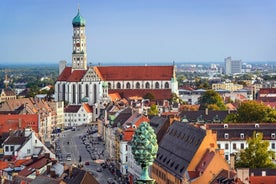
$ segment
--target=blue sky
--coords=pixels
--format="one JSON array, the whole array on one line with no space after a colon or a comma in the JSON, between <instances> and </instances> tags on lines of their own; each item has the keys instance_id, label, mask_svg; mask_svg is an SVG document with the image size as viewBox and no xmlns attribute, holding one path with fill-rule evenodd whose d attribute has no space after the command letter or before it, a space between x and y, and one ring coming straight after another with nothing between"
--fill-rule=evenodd
<instances>
[{"instance_id":1,"label":"blue sky","mask_svg":"<svg viewBox=\"0 0 276 184\"><path fill-rule=\"evenodd\" d=\"M72 19L77 13L78 4L80 4L81 15L86 19L87 52L88 61L94 64L101 63L121 62L136 63L181 62L223 61L228 56L245 61L276 61L276 0L270 0L1 0L0 9L0 39L0 63L8 62L27 63L39 63L43 62L56 63L60 60L66 60L71 64L72 42Z\"/></svg>"}]
</instances>

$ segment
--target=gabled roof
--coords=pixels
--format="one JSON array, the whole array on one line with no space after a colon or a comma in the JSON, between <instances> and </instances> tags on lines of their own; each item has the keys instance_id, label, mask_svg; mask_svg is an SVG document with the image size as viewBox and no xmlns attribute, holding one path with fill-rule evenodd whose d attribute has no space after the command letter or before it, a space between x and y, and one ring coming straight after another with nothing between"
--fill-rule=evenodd
<instances>
[{"instance_id":1,"label":"gabled roof","mask_svg":"<svg viewBox=\"0 0 276 184\"><path fill-rule=\"evenodd\" d=\"M32 184L60 184L62 180L63 179L57 179L45 176L39 175L35 177L31 183Z\"/></svg>"},{"instance_id":2,"label":"gabled roof","mask_svg":"<svg viewBox=\"0 0 276 184\"><path fill-rule=\"evenodd\" d=\"M110 97L112 102L116 101L121 99L121 95L120 97L119 93L109 93L109 97Z\"/></svg>"},{"instance_id":3,"label":"gabled roof","mask_svg":"<svg viewBox=\"0 0 276 184\"><path fill-rule=\"evenodd\" d=\"M226 132L228 134L227 139L228 140L246 140L247 137L252 137L254 132L259 132L263 133L263 139L266 140L271 140L272 138L272 133L276 133L276 125L272 123L262 123L258 124L252 123L239 123L225 124L218 123L214 124L208 124L206 125L206 129L211 129L211 130L216 132L217 134L217 140L226 140L225 137ZM243 137L241 137L241 134L243 134Z\"/></svg>"},{"instance_id":4,"label":"gabled roof","mask_svg":"<svg viewBox=\"0 0 276 184\"><path fill-rule=\"evenodd\" d=\"M210 150L206 150L206 151L202 158L196 167L196 169L195 170L200 172L204 172L207 167L214 157L215 156L215 152Z\"/></svg>"},{"instance_id":5,"label":"gabled roof","mask_svg":"<svg viewBox=\"0 0 276 184\"><path fill-rule=\"evenodd\" d=\"M116 118L115 118L113 122L115 124L110 125L113 127L119 127L123 125L132 114L132 110L129 108L127 108L119 112L117 112L118 114Z\"/></svg>"},{"instance_id":6,"label":"gabled roof","mask_svg":"<svg viewBox=\"0 0 276 184\"><path fill-rule=\"evenodd\" d=\"M20 145L24 144L27 139L28 138L24 136L24 133L23 135L19 137L17 136L13 136L11 135L4 143L4 145Z\"/></svg>"},{"instance_id":7,"label":"gabled roof","mask_svg":"<svg viewBox=\"0 0 276 184\"><path fill-rule=\"evenodd\" d=\"M82 81L81 80L83 76L84 76L87 71L88 70L74 70L72 73L72 67L66 67L59 76L57 80L58 81L76 82Z\"/></svg>"},{"instance_id":8,"label":"gabled roof","mask_svg":"<svg viewBox=\"0 0 276 184\"><path fill-rule=\"evenodd\" d=\"M74 70L71 74L67 79L67 82L77 82L81 81L81 80L85 74L87 70Z\"/></svg>"},{"instance_id":9,"label":"gabled roof","mask_svg":"<svg viewBox=\"0 0 276 184\"><path fill-rule=\"evenodd\" d=\"M66 67L59 76L57 80L58 81L67 81L67 80L71 74L71 71L72 67Z\"/></svg>"},{"instance_id":10,"label":"gabled roof","mask_svg":"<svg viewBox=\"0 0 276 184\"><path fill-rule=\"evenodd\" d=\"M66 106L64 110L65 113L77 113L79 110L81 106L82 105L68 105L70 106Z\"/></svg>"},{"instance_id":11,"label":"gabled roof","mask_svg":"<svg viewBox=\"0 0 276 184\"><path fill-rule=\"evenodd\" d=\"M249 183L252 184L275 184L276 182L276 176L249 176Z\"/></svg>"},{"instance_id":12,"label":"gabled roof","mask_svg":"<svg viewBox=\"0 0 276 184\"><path fill-rule=\"evenodd\" d=\"M3 90L2 88L2 92L4 92L6 96L15 96L16 95L14 91L12 89L8 88L4 88Z\"/></svg>"},{"instance_id":13,"label":"gabled roof","mask_svg":"<svg viewBox=\"0 0 276 184\"><path fill-rule=\"evenodd\" d=\"M180 119L184 119L183 118L188 120L188 122L196 122L200 121L205 122L223 122L227 115L231 113L236 113L236 111L214 111L210 110L206 111L207 110L200 110L196 111L182 111L180 114Z\"/></svg>"},{"instance_id":14,"label":"gabled roof","mask_svg":"<svg viewBox=\"0 0 276 184\"><path fill-rule=\"evenodd\" d=\"M174 175L178 178L182 178L185 172L194 156L200 145L207 133L202 129L193 126L188 124L175 121L170 127L159 144L159 148L155 162L157 164L164 168L167 171Z\"/></svg>"},{"instance_id":15,"label":"gabled roof","mask_svg":"<svg viewBox=\"0 0 276 184\"><path fill-rule=\"evenodd\" d=\"M148 93L149 93L153 94L156 100L160 100L169 99L171 98L171 93L172 95L171 89L110 89L108 90L109 94L114 93L119 93L121 97L125 98L129 98L135 96L143 97L144 96Z\"/></svg>"},{"instance_id":16,"label":"gabled roof","mask_svg":"<svg viewBox=\"0 0 276 184\"><path fill-rule=\"evenodd\" d=\"M236 177L236 173L232 171L227 171L229 170L222 169L213 180L208 183L213 184L218 184L223 182L221 181L225 181L226 183L229 182L227 183L232 183L234 180L235 175Z\"/></svg>"},{"instance_id":17,"label":"gabled roof","mask_svg":"<svg viewBox=\"0 0 276 184\"><path fill-rule=\"evenodd\" d=\"M39 116L36 114L14 114L4 115L0 114L0 134L2 134L4 132L8 132L11 130L17 130L17 129L30 127L36 132L38 132L38 126Z\"/></svg>"},{"instance_id":18,"label":"gabled roof","mask_svg":"<svg viewBox=\"0 0 276 184\"><path fill-rule=\"evenodd\" d=\"M71 177L69 173L69 177L66 179L65 180L66 183L71 184L99 184L97 180L90 174L86 171L75 167L72 168L72 172Z\"/></svg>"},{"instance_id":19,"label":"gabled roof","mask_svg":"<svg viewBox=\"0 0 276 184\"><path fill-rule=\"evenodd\" d=\"M32 159L22 164L27 166L17 174L20 174L18 175L25 176L25 177L33 173L37 169L39 169L45 166L52 161L48 158L44 156L41 156L36 159Z\"/></svg>"},{"instance_id":20,"label":"gabled roof","mask_svg":"<svg viewBox=\"0 0 276 184\"><path fill-rule=\"evenodd\" d=\"M165 122L168 121L168 118L161 117L157 116L153 116L150 120L150 124L152 128L153 128L155 133L157 134Z\"/></svg>"},{"instance_id":21,"label":"gabled roof","mask_svg":"<svg viewBox=\"0 0 276 184\"><path fill-rule=\"evenodd\" d=\"M92 113L93 111L91 106L88 105L90 104L83 104L83 106L84 110L88 113Z\"/></svg>"},{"instance_id":22,"label":"gabled roof","mask_svg":"<svg viewBox=\"0 0 276 184\"><path fill-rule=\"evenodd\" d=\"M102 76L105 81L109 81L124 80L124 81L129 80L170 80L173 76L173 66L99 66L97 67Z\"/></svg>"}]
</instances>

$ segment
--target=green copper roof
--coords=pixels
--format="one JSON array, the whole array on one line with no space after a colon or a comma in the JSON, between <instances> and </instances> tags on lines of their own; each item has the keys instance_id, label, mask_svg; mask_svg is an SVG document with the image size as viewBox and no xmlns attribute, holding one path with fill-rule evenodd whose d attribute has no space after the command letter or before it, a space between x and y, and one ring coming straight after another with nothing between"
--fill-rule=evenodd
<instances>
[{"instance_id":1,"label":"green copper roof","mask_svg":"<svg viewBox=\"0 0 276 184\"><path fill-rule=\"evenodd\" d=\"M80 14L78 9L78 14L74 17L72 21L73 27L85 26L86 21L85 20Z\"/></svg>"}]
</instances>

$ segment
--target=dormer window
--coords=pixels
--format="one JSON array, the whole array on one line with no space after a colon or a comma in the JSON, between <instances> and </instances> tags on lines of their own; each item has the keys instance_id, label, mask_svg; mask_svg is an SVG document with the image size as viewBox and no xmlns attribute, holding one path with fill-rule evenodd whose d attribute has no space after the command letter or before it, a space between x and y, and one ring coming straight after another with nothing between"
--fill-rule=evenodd
<instances>
[{"instance_id":1,"label":"dormer window","mask_svg":"<svg viewBox=\"0 0 276 184\"><path fill-rule=\"evenodd\" d=\"M224 124L224 128L228 128L228 124Z\"/></svg>"},{"instance_id":2,"label":"dormer window","mask_svg":"<svg viewBox=\"0 0 276 184\"><path fill-rule=\"evenodd\" d=\"M241 139L244 139L244 133L241 133L240 136Z\"/></svg>"},{"instance_id":3,"label":"dormer window","mask_svg":"<svg viewBox=\"0 0 276 184\"><path fill-rule=\"evenodd\" d=\"M271 133L271 138L274 139L275 139L275 133Z\"/></svg>"},{"instance_id":4,"label":"dormer window","mask_svg":"<svg viewBox=\"0 0 276 184\"><path fill-rule=\"evenodd\" d=\"M225 139L228 139L229 138L229 134L227 133L225 133L224 136Z\"/></svg>"},{"instance_id":5,"label":"dormer window","mask_svg":"<svg viewBox=\"0 0 276 184\"><path fill-rule=\"evenodd\" d=\"M259 124L255 124L255 128L259 128Z\"/></svg>"}]
</instances>

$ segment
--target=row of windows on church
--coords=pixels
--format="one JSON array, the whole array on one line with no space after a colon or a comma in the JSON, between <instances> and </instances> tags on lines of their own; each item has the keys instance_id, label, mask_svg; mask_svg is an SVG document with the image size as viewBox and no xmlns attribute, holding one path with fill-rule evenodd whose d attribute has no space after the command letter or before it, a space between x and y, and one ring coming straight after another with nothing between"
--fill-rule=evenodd
<instances>
[{"instance_id":1,"label":"row of windows on church","mask_svg":"<svg viewBox=\"0 0 276 184\"><path fill-rule=\"evenodd\" d=\"M62 98L61 100L65 101L65 84L62 84L62 86L58 85L58 91L61 92L62 92ZM72 85L72 91L73 103L76 103L76 85ZM79 98L78 99L80 103L81 101L82 96L83 98L82 93L82 86L80 83L78 86L78 96ZM93 86L93 90L94 97L93 99L95 103L97 99L97 85L95 84ZM87 83L85 86L85 97L89 97L89 86ZM68 92L69 90L69 85L68 87ZM63 90L60 90L61 89Z\"/></svg>"},{"instance_id":2,"label":"row of windows on church","mask_svg":"<svg viewBox=\"0 0 276 184\"><path fill-rule=\"evenodd\" d=\"M143 88L143 85L140 84L140 82L136 82L135 87L135 89L138 89ZM120 89L123 88L122 84L118 82L116 85L116 89ZM160 84L159 82L155 82L154 86L157 90L158 89L160 88ZM146 82L145 84L145 88L147 89L151 88L149 87L151 86L149 82ZM131 89L131 85L128 81L128 83L126 83L126 89ZM169 84L167 81L164 85L164 88L169 88ZM112 86L110 82L108 84L108 88L111 89L112 89ZM161 87L162 89L162 86Z\"/></svg>"}]
</instances>

